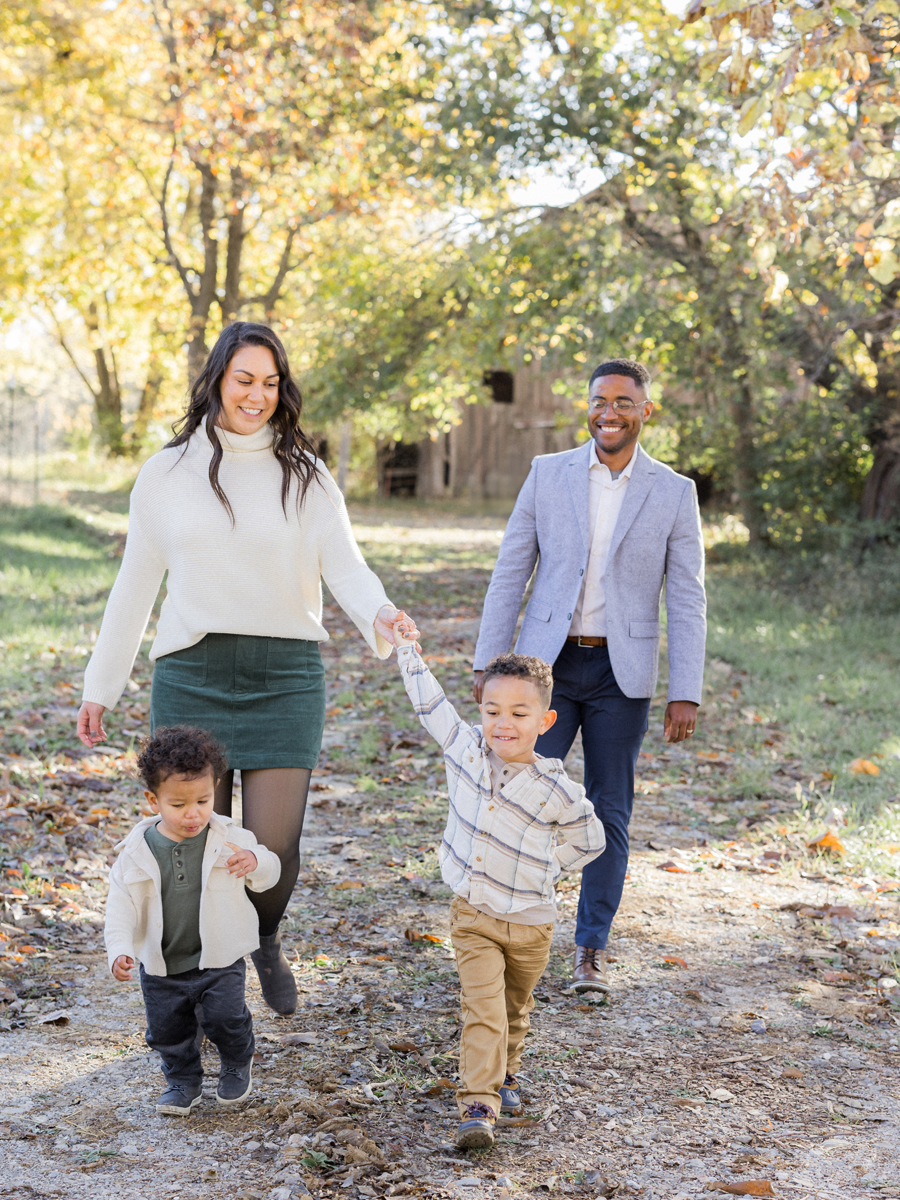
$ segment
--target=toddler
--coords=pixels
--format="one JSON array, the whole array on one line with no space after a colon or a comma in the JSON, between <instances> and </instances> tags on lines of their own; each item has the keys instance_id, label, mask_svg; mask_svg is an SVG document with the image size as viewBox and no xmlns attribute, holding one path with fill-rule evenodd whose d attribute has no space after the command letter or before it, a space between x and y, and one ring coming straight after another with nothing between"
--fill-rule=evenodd
<instances>
[{"instance_id":1,"label":"toddler","mask_svg":"<svg viewBox=\"0 0 900 1200\"><path fill-rule=\"evenodd\" d=\"M552 686L551 666L537 658L508 653L494 658L483 673L482 726L470 726L459 717L420 656L415 626L403 615L393 626L405 688L423 725L443 748L449 795L449 815L439 852L443 879L454 892L449 923L460 979L463 1020L457 1097L460 1119L456 1144L460 1149L493 1145L493 1127L501 1111L514 1112L522 1108L517 1073L534 1002L532 992L548 963L555 915L555 882L563 870L579 869L604 851L604 829L582 787L567 777L561 760L540 758L533 750L538 736L551 727L557 715L549 708Z\"/></svg>"},{"instance_id":2,"label":"toddler","mask_svg":"<svg viewBox=\"0 0 900 1200\"><path fill-rule=\"evenodd\" d=\"M146 789L144 794L155 816L142 820L116 848L120 853L111 870L104 937L114 978L129 982L137 960L147 1016L146 1043L159 1052L167 1088L155 1106L160 1114L188 1116L203 1098L196 1006L202 1005L203 1030L218 1049L221 1063L216 1096L219 1105L235 1105L250 1093L254 1040L251 1015L244 1000L245 955L259 947L258 918L245 890L265 891L278 881L281 869L279 857L256 842L254 835L213 812L215 785L228 768L223 750L205 731L187 726L160 728L142 744L137 766Z\"/></svg>"}]
</instances>

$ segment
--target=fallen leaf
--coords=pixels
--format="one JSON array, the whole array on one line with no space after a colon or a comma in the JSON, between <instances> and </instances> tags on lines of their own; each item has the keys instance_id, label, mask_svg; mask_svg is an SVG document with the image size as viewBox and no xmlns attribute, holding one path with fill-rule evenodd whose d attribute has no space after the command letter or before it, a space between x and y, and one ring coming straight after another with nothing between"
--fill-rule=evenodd
<instances>
[{"instance_id":1,"label":"fallen leaf","mask_svg":"<svg viewBox=\"0 0 900 1200\"><path fill-rule=\"evenodd\" d=\"M317 1043L319 1039L319 1035L315 1033L291 1033L287 1034L279 1035L276 1040L282 1044L295 1046L298 1045L312 1045Z\"/></svg>"},{"instance_id":2,"label":"fallen leaf","mask_svg":"<svg viewBox=\"0 0 900 1200\"><path fill-rule=\"evenodd\" d=\"M407 1053L418 1053L418 1048L414 1043L407 1041L400 1041L396 1042L388 1043L390 1050Z\"/></svg>"},{"instance_id":3,"label":"fallen leaf","mask_svg":"<svg viewBox=\"0 0 900 1200\"><path fill-rule=\"evenodd\" d=\"M712 1181L707 1184L707 1190L712 1191L716 1190L735 1195L774 1196L775 1193L769 1180L748 1180L735 1183L730 1183L723 1181Z\"/></svg>"},{"instance_id":4,"label":"fallen leaf","mask_svg":"<svg viewBox=\"0 0 900 1200\"><path fill-rule=\"evenodd\" d=\"M407 928L404 932L404 937L407 941L412 942L426 941L436 944L442 944L443 940L441 937L430 934L424 934L411 928Z\"/></svg>"},{"instance_id":5,"label":"fallen leaf","mask_svg":"<svg viewBox=\"0 0 900 1200\"><path fill-rule=\"evenodd\" d=\"M724 1102L729 1102L735 1100L735 1095L723 1087L720 1087L713 1090L710 1094L710 1099Z\"/></svg>"},{"instance_id":6,"label":"fallen leaf","mask_svg":"<svg viewBox=\"0 0 900 1200\"><path fill-rule=\"evenodd\" d=\"M452 1081L446 1078L439 1078L432 1086L425 1090L423 1094L429 1097L438 1097L442 1095L444 1091L451 1090L456 1091L456 1084Z\"/></svg>"},{"instance_id":7,"label":"fallen leaf","mask_svg":"<svg viewBox=\"0 0 900 1200\"><path fill-rule=\"evenodd\" d=\"M664 963L674 966L687 969L688 964L684 959L674 956L662 956L661 961Z\"/></svg>"},{"instance_id":8,"label":"fallen leaf","mask_svg":"<svg viewBox=\"0 0 900 1200\"><path fill-rule=\"evenodd\" d=\"M855 910L848 906L838 906L830 905L825 907L825 914L834 919L847 919L858 920L859 916Z\"/></svg>"},{"instance_id":9,"label":"fallen leaf","mask_svg":"<svg viewBox=\"0 0 900 1200\"><path fill-rule=\"evenodd\" d=\"M335 885L337 890L344 890L360 888L364 886L363 882L359 880L343 880Z\"/></svg>"},{"instance_id":10,"label":"fallen leaf","mask_svg":"<svg viewBox=\"0 0 900 1200\"><path fill-rule=\"evenodd\" d=\"M658 869L667 871L673 873L692 873L686 868L678 865L670 860L662 864L658 864Z\"/></svg>"},{"instance_id":11,"label":"fallen leaf","mask_svg":"<svg viewBox=\"0 0 900 1200\"><path fill-rule=\"evenodd\" d=\"M679 1097L673 1099L672 1102L675 1106L687 1108L688 1107L701 1107L706 1103L702 1097Z\"/></svg>"},{"instance_id":12,"label":"fallen leaf","mask_svg":"<svg viewBox=\"0 0 900 1200\"><path fill-rule=\"evenodd\" d=\"M791 1067L786 1067L782 1069L781 1078L798 1079L803 1078L803 1072L797 1068Z\"/></svg>"},{"instance_id":13,"label":"fallen leaf","mask_svg":"<svg viewBox=\"0 0 900 1200\"><path fill-rule=\"evenodd\" d=\"M40 1025L43 1024L50 1024L58 1026L64 1026L69 1024L70 1020L69 1014L63 1010L58 1010L44 1015L37 1018L35 1023Z\"/></svg>"},{"instance_id":14,"label":"fallen leaf","mask_svg":"<svg viewBox=\"0 0 900 1200\"><path fill-rule=\"evenodd\" d=\"M827 831L818 838L807 844L808 849L815 850L821 852L827 852L837 856L841 856L845 854L845 849L843 845L833 832Z\"/></svg>"},{"instance_id":15,"label":"fallen leaf","mask_svg":"<svg viewBox=\"0 0 900 1200\"><path fill-rule=\"evenodd\" d=\"M849 765L850 772L859 775L864 774L874 776L880 775L880 769L875 763L870 760L861 758L856 758Z\"/></svg>"},{"instance_id":16,"label":"fallen leaf","mask_svg":"<svg viewBox=\"0 0 900 1200\"><path fill-rule=\"evenodd\" d=\"M510 1117L500 1116L496 1123L499 1126L532 1127L539 1126L542 1122L540 1118L528 1117Z\"/></svg>"}]
</instances>

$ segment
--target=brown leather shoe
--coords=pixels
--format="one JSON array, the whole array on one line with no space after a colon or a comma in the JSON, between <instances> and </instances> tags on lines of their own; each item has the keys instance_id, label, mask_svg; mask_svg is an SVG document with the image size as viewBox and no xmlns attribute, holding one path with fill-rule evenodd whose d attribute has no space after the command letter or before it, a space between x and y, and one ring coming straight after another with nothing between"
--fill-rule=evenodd
<instances>
[{"instance_id":1,"label":"brown leather shoe","mask_svg":"<svg viewBox=\"0 0 900 1200\"><path fill-rule=\"evenodd\" d=\"M573 973L573 983L570 990L577 993L591 991L607 993L611 990L607 972L606 951L596 948L576 946Z\"/></svg>"}]
</instances>

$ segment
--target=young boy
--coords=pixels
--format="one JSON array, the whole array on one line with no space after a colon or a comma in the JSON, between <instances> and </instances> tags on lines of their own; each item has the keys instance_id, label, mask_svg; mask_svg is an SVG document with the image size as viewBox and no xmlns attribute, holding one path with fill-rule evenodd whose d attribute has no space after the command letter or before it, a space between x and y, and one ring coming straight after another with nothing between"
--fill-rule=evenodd
<instances>
[{"instance_id":1,"label":"young boy","mask_svg":"<svg viewBox=\"0 0 900 1200\"><path fill-rule=\"evenodd\" d=\"M188 1116L203 1098L196 1007L202 1003L203 1030L220 1052L221 1067L216 1095L219 1105L236 1105L250 1093L254 1040L251 1015L244 1001L245 956L259 946L258 917L245 888L263 892L277 882L282 867L277 855L258 844L253 834L212 811L216 784L228 768L222 748L204 731L186 726L160 728L142 746L137 765L153 816L140 822L117 847L121 853L111 869L104 938L114 978L130 982L137 959L147 1018L146 1043L159 1052L167 1088L155 1106L159 1114Z\"/></svg>"},{"instance_id":2,"label":"young boy","mask_svg":"<svg viewBox=\"0 0 900 1200\"><path fill-rule=\"evenodd\" d=\"M492 1146L494 1124L501 1111L517 1111L521 1106L517 1076L533 1003L532 993L548 962L556 911L554 885L562 870L579 869L604 851L605 833L583 788L567 778L561 760L540 758L533 750L538 736L551 727L557 716L549 707L552 685L551 667L540 659L510 653L492 659L483 676L482 726L470 726L459 717L418 653L417 631L403 615L393 626L405 688L423 725L443 747L449 794L449 815L439 852L443 879L454 892L450 917L451 939L456 951L464 1025L460 1047L458 1105L461 1119L456 1144L460 1148Z\"/></svg>"}]
</instances>

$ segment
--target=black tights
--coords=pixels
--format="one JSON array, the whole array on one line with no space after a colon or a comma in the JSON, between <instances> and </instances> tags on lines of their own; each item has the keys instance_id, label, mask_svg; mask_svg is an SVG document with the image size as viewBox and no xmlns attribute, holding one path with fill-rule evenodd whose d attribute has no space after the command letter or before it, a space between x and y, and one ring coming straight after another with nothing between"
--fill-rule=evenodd
<instances>
[{"instance_id":1,"label":"black tights","mask_svg":"<svg viewBox=\"0 0 900 1200\"><path fill-rule=\"evenodd\" d=\"M281 877L275 886L260 894L249 889L246 893L258 911L261 937L274 934L288 904L299 873L299 846L311 776L310 769L290 768L242 770L243 827L253 832L259 842L278 855L282 865ZM233 771L228 771L216 787L214 811L223 816L232 816Z\"/></svg>"}]
</instances>

